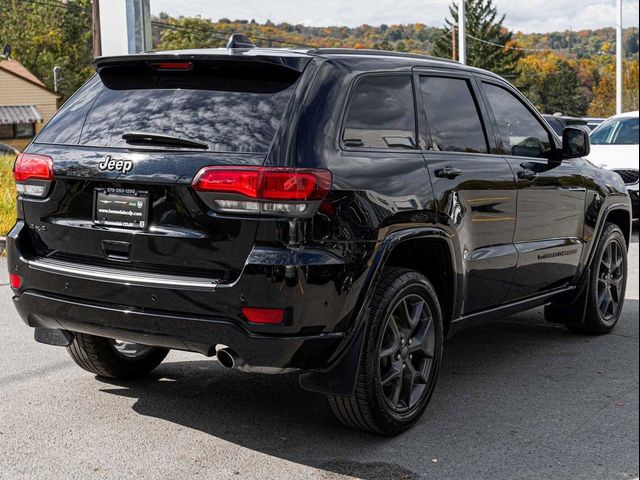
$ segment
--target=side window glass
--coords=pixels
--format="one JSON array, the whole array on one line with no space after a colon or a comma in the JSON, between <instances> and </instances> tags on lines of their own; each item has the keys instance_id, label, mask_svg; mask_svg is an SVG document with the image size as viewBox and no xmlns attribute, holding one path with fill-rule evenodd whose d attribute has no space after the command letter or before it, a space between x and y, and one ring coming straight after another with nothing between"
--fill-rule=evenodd
<instances>
[{"instance_id":1,"label":"side window glass","mask_svg":"<svg viewBox=\"0 0 640 480\"><path fill-rule=\"evenodd\" d=\"M608 122L610 123L605 123L598 127L590 136L590 140L592 144L607 144L611 133L616 125L616 122Z\"/></svg>"},{"instance_id":2,"label":"side window glass","mask_svg":"<svg viewBox=\"0 0 640 480\"><path fill-rule=\"evenodd\" d=\"M488 149L485 135L476 103L467 80L441 77L425 77L420 77L420 86L430 132L433 150L476 153L487 153Z\"/></svg>"},{"instance_id":3,"label":"side window glass","mask_svg":"<svg viewBox=\"0 0 640 480\"><path fill-rule=\"evenodd\" d=\"M411 77L407 75L389 75L387 76L368 76L359 80L351 100L342 137L343 143L346 147L394 149L413 149L417 148L415 137L416 125Z\"/></svg>"},{"instance_id":4,"label":"side window glass","mask_svg":"<svg viewBox=\"0 0 640 480\"><path fill-rule=\"evenodd\" d=\"M486 95L497 121L499 131L509 155L542 158L546 157L552 146L550 137L547 131L538 120L517 97L505 89L492 84L483 83Z\"/></svg>"}]
</instances>

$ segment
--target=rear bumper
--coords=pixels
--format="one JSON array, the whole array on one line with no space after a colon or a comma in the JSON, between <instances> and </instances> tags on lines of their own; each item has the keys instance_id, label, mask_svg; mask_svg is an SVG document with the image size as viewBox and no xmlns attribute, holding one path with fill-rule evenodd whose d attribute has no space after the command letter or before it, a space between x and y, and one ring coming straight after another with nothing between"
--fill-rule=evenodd
<instances>
[{"instance_id":1,"label":"rear bumper","mask_svg":"<svg viewBox=\"0 0 640 480\"><path fill-rule=\"evenodd\" d=\"M116 281L98 268L99 276L83 275L82 271L61 269L59 264L47 264L28 256L28 229L19 221L7 238L8 267L23 278L21 289L14 292L14 304L24 322L31 327L52 328L213 355L218 344L231 347L249 366L317 370L329 369L346 340L344 333L351 321L353 306L349 298L357 292L342 287L350 272L341 260L326 252L298 252L294 255L290 250L257 251L249 260L241 278L229 285L171 284L167 278L153 285L146 276ZM242 317L240 309L243 305L286 308L286 321L281 325L251 325ZM114 275L121 275L122 269L113 268Z\"/></svg>"},{"instance_id":2,"label":"rear bumper","mask_svg":"<svg viewBox=\"0 0 640 480\"><path fill-rule=\"evenodd\" d=\"M215 346L220 344L232 347L248 365L281 368L320 369L326 366L327 360L342 339L342 334L337 333L308 336L269 336L250 333L223 318L195 318L156 312L142 311L130 308L124 309L108 304L88 304L69 298L62 298L28 290L14 297L14 304L21 317L29 326L59 329L136 342L144 344L198 352L208 355L215 355Z\"/></svg>"}]
</instances>

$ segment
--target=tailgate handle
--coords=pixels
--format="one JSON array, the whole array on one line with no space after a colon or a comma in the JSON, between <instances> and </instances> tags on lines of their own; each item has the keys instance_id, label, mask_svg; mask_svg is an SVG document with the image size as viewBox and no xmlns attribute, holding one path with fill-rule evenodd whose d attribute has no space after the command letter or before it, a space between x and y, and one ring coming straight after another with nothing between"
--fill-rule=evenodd
<instances>
[{"instance_id":1,"label":"tailgate handle","mask_svg":"<svg viewBox=\"0 0 640 480\"><path fill-rule=\"evenodd\" d=\"M131 249L131 244L127 242L120 241L106 240L102 240L102 248L106 255L108 259L123 261L129 261L130 257Z\"/></svg>"}]
</instances>

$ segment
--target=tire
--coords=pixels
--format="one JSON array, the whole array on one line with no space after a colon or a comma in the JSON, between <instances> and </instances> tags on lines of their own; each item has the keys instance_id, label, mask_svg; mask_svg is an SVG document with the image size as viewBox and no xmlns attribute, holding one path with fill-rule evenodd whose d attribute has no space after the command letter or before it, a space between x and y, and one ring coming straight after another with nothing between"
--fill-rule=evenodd
<instances>
[{"instance_id":1,"label":"tire","mask_svg":"<svg viewBox=\"0 0 640 480\"><path fill-rule=\"evenodd\" d=\"M607 223L602 234L594 255L590 276L589 289L586 296L586 306L584 323L579 324L567 325L572 331L596 335L600 335L608 333L616 326L623 308L627 278L627 249L625 237L618 226L611 223ZM602 305L607 301L608 295L602 293L608 288L610 293L612 305L605 310ZM612 262L611 267L607 273L607 262Z\"/></svg>"},{"instance_id":2,"label":"tire","mask_svg":"<svg viewBox=\"0 0 640 480\"><path fill-rule=\"evenodd\" d=\"M112 339L80 333L75 333L73 342L66 349L76 364L85 370L98 376L113 379L130 379L142 377L149 373L163 361L169 350L164 348L143 346L138 344L118 342ZM137 347L136 352L132 350Z\"/></svg>"},{"instance_id":3,"label":"tire","mask_svg":"<svg viewBox=\"0 0 640 480\"><path fill-rule=\"evenodd\" d=\"M415 271L397 268L388 268L383 271L381 279L375 290L366 327L365 339L354 393L350 397L328 396L328 403L339 421L348 426L386 436L394 436L408 429L419 420L429 402L434 390L442 358L443 330L443 316L436 292L426 277Z\"/></svg>"}]
</instances>

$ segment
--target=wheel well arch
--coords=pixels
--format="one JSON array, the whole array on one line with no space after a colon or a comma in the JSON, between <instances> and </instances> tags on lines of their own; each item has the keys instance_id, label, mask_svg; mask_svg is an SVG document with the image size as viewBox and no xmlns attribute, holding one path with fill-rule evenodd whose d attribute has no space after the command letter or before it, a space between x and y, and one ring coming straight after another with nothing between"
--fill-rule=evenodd
<instances>
[{"instance_id":1,"label":"wheel well arch","mask_svg":"<svg viewBox=\"0 0 640 480\"><path fill-rule=\"evenodd\" d=\"M454 262L450 246L444 238L430 237L420 237L405 240L394 246L387 256L384 266L389 266L405 268L417 271L427 277L434 287L440 301L443 312L443 320L445 331L447 333L453 319L455 309L456 281Z\"/></svg>"},{"instance_id":2,"label":"wheel well arch","mask_svg":"<svg viewBox=\"0 0 640 480\"><path fill-rule=\"evenodd\" d=\"M612 223L616 225L621 229L626 241L627 247L630 245L631 219L630 211L623 209L613 209L607 213L605 220L603 224L603 228L606 223Z\"/></svg>"}]
</instances>

